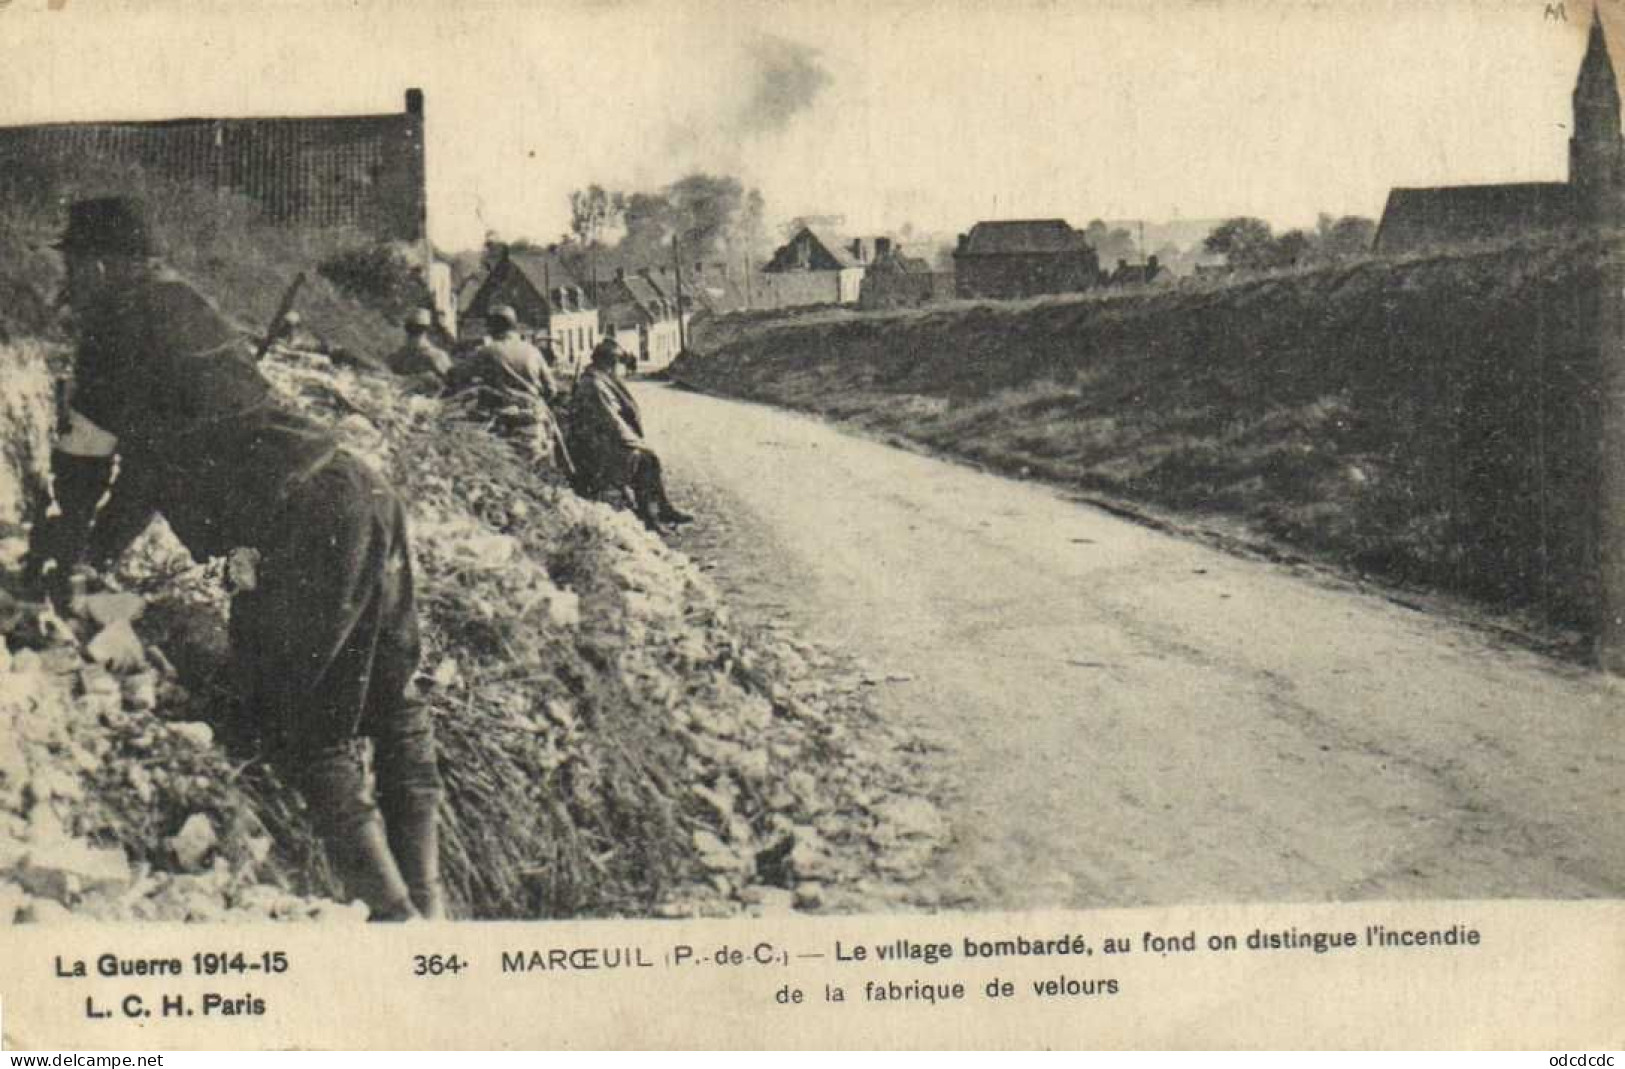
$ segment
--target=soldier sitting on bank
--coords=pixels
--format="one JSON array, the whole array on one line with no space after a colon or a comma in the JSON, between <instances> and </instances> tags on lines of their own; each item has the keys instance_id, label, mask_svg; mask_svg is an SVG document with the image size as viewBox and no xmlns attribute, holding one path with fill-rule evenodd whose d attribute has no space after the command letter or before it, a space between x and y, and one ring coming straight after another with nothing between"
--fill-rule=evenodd
<instances>
[{"instance_id":1,"label":"soldier sitting on bank","mask_svg":"<svg viewBox=\"0 0 1625 1069\"><path fill-rule=\"evenodd\" d=\"M512 308L502 304L491 309L487 316L488 340L466 360L456 365L448 376L446 391L456 399L465 415L488 423L498 434L512 443L526 459L538 464L553 462L568 472L568 459L560 446L561 438L549 404L558 396L557 382L538 349L518 335L518 317Z\"/></svg>"},{"instance_id":2,"label":"soldier sitting on bank","mask_svg":"<svg viewBox=\"0 0 1625 1069\"><path fill-rule=\"evenodd\" d=\"M407 317L403 325L406 335L405 343L390 356L388 366L396 375L432 383L437 386L442 385L453 367L450 356L434 344L430 336L434 326L434 317L429 310L420 308L412 311Z\"/></svg>"},{"instance_id":3,"label":"soldier sitting on bank","mask_svg":"<svg viewBox=\"0 0 1625 1069\"><path fill-rule=\"evenodd\" d=\"M648 527L658 531L660 524L684 524L694 517L673 506L666 493L660 459L645 441L641 414L635 399L618 377L616 368L626 355L614 339L608 337L593 350L590 365L575 383L570 410L570 452L576 466L575 489L586 497L605 489L621 489L631 500L638 515Z\"/></svg>"}]
</instances>

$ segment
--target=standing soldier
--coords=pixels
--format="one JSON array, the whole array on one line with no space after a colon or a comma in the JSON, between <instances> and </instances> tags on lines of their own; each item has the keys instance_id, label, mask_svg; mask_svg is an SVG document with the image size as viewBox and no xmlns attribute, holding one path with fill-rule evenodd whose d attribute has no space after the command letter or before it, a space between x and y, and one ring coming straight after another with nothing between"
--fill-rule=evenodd
<instances>
[{"instance_id":1,"label":"standing soldier","mask_svg":"<svg viewBox=\"0 0 1625 1069\"><path fill-rule=\"evenodd\" d=\"M428 310L419 308L412 311L403 324L406 335L405 343L390 357L388 363L391 371L400 376L414 378L426 376L440 385L452 369L452 359L431 340L431 331L435 326L433 314Z\"/></svg>"},{"instance_id":2,"label":"standing soldier","mask_svg":"<svg viewBox=\"0 0 1625 1069\"><path fill-rule=\"evenodd\" d=\"M237 333L199 291L160 264L141 201L116 196L73 203L60 248L67 262L67 294L78 334L71 430L51 458L60 514L35 526L30 562L59 597L67 576L87 555L98 564L114 560L158 512L195 557L258 561L241 582L230 612L233 649L274 762L301 791L347 894L364 899L376 920L445 916L438 860L437 809L441 791L429 711L408 690L420 653L405 513L393 490L310 419L282 408L241 347ZM361 739L373 740L377 796L365 775ZM105 509L96 513L117 452L118 473Z\"/></svg>"}]
</instances>

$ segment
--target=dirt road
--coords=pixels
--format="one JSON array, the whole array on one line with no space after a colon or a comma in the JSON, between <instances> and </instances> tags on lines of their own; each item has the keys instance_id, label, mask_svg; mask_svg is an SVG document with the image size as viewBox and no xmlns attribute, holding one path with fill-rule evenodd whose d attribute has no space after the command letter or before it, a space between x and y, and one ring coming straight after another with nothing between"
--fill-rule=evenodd
<instances>
[{"instance_id":1,"label":"dirt road","mask_svg":"<svg viewBox=\"0 0 1625 1069\"><path fill-rule=\"evenodd\" d=\"M1625 893L1624 691L1587 672L1498 644L1485 634L1277 565L1248 561L1155 532L1041 489L860 439L799 415L642 384L636 389L679 492L706 517L680 541L756 613L785 614L812 637L853 651L875 667L882 710L943 745L954 839L941 875L947 899L998 908L1332 899L1617 896Z\"/></svg>"}]
</instances>

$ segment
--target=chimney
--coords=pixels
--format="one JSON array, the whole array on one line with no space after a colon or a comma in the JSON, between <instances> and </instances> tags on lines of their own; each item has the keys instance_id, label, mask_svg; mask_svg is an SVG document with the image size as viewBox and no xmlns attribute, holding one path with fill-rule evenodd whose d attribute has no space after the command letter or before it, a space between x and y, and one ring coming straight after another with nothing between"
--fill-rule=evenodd
<instances>
[{"instance_id":1,"label":"chimney","mask_svg":"<svg viewBox=\"0 0 1625 1069\"><path fill-rule=\"evenodd\" d=\"M888 237L877 237L875 240L875 259L878 261L889 257L892 251L892 240Z\"/></svg>"},{"instance_id":2,"label":"chimney","mask_svg":"<svg viewBox=\"0 0 1625 1069\"><path fill-rule=\"evenodd\" d=\"M405 96L405 106L407 114L422 118L424 113L424 94L422 90L416 87L407 89Z\"/></svg>"},{"instance_id":3,"label":"chimney","mask_svg":"<svg viewBox=\"0 0 1625 1069\"><path fill-rule=\"evenodd\" d=\"M614 279L617 281L624 281L625 277L625 271L624 267L618 267L614 269Z\"/></svg>"}]
</instances>

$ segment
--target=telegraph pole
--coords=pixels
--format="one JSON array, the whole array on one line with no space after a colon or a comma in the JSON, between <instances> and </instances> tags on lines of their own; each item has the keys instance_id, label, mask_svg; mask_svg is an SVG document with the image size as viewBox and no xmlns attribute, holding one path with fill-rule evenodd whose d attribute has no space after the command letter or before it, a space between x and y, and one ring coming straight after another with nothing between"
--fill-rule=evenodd
<instances>
[{"instance_id":1,"label":"telegraph pole","mask_svg":"<svg viewBox=\"0 0 1625 1069\"><path fill-rule=\"evenodd\" d=\"M678 238L675 233L672 239L672 245L676 283L677 315L679 334L679 352L684 351L687 347L686 328L683 313L684 299L680 252Z\"/></svg>"}]
</instances>

